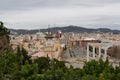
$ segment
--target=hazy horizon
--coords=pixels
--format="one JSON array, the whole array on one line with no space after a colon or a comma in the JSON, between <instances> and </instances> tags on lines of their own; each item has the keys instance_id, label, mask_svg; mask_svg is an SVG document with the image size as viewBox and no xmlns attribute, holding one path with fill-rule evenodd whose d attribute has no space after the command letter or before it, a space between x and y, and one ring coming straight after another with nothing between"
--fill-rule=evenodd
<instances>
[{"instance_id":1,"label":"hazy horizon","mask_svg":"<svg viewBox=\"0 0 120 80\"><path fill-rule=\"evenodd\" d=\"M107 28L120 30L120 9L119 11L120 4L120 0L81 0L2 0L0 3L0 21L3 21L5 25L7 28L20 29L36 29L47 28L49 23L51 26L55 26L53 25L56 24L56 26L67 26L72 25L84 27L89 28Z\"/></svg>"}]
</instances>

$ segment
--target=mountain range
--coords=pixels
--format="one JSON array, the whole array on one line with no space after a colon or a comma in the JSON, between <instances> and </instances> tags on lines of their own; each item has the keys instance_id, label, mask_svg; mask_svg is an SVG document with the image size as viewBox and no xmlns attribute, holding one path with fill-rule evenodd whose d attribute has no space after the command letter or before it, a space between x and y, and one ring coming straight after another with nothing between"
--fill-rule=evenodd
<instances>
[{"instance_id":1,"label":"mountain range","mask_svg":"<svg viewBox=\"0 0 120 80\"><path fill-rule=\"evenodd\" d=\"M61 27L51 27L50 29L52 33L55 33L59 30L61 30L63 33L68 32L83 33L85 32L90 33L105 33L109 32L115 34L119 34L120 32L120 30L114 30L107 28L99 28L97 29L87 28L76 26L75 26L69 25L71 26ZM18 34L32 34L36 33L40 31L41 32L47 32L48 30L48 28L44 29L36 29L32 30L20 29L8 29L12 32L16 32Z\"/></svg>"}]
</instances>

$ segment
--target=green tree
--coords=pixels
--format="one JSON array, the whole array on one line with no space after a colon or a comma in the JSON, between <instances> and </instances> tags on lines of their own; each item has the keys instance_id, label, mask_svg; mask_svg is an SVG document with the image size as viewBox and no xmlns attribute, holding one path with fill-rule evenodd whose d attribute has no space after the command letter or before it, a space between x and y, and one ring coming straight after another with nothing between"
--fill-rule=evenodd
<instances>
[{"instance_id":1,"label":"green tree","mask_svg":"<svg viewBox=\"0 0 120 80\"><path fill-rule=\"evenodd\" d=\"M50 59L45 57L41 57L36 59L35 58L34 63L37 63L38 65L38 73L41 74L42 72L43 71L50 68Z\"/></svg>"},{"instance_id":2,"label":"green tree","mask_svg":"<svg viewBox=\"0 0 120 80\"><path fill-rule=\"evenodd\" d=\"M81 80L98 80L98 78L92 75L87 75L83 76Z\"/></svg>"},{"instance_id":3,"label":"green tree","mask_svg":"<svg viewBox=\"0 0 120 80\"><path fill-rule=\"evenodd\" d=\"M6 53L6 51L9 46L9 35L10 33L8 29L4 27L4 26L3 22L0 22L0 53Z\"/></svg>"}]
</instances>

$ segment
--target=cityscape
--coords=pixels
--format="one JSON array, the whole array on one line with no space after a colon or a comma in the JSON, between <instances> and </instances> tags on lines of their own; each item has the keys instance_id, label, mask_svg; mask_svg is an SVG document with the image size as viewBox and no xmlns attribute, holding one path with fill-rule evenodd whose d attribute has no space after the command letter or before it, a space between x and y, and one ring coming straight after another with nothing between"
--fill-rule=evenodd
<instances>
[{"instance_id":1,"label":"cityscape","mask_svg":"<svg viewBox=\"0 0 120 80\"><path fill-rule=\"evenodd\" d=\"M53 34L51 33L52 29L48 28L48 32L42 33L44 32L40 32L40 31L34 34L28 34L22 35L24 34L18 35L16 34L18 33L12 32L12 35L10 35L11 39L10 41L10 45L12 45L13 50L16 50L18 45L24 48L28 53L28 55L32 56L33 59L39 57L48 57L52 58L50 59L55 58L58 60L64 60L70 62L74 67L78 67L79 68L83 67L84 61L97 60L99 60L101 57L104 61L108 58L112 65L113 64L115 66L119 64L119 60L120 56L119 54L120 42L120 37L119 39L120 34L114 34L110 32L106 33L99 32L97 33L88 33L86 32L82 33L78 33L70 32L62 33L62 31L61 30L57 30L55 34Z\"/></svg>"},{"instance_id":2,"label":"cityscape","mask_svg":"<svg viewBox=\"0 0 120 80\"><path fill-rule=\"evenodd\" d=\"M109 0L100 1L98 0L64 0L60 0L62 1L56 0L35 0L37 1L30 0L22 1L24 0L19 1L11 0L0 1L0 80L120 80L120 27L119 29L120 23L120 14L119 7L120 1L116 0L115 1Z\"/></svg>"}]
</instances>

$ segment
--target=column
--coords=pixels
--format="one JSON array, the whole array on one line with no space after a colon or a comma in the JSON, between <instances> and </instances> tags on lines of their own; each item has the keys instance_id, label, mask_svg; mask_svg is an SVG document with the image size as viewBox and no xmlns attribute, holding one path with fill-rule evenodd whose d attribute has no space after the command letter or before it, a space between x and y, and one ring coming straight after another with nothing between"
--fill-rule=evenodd
<instances>
[{"instance_id":1,"label":"column","mask_svg":"<svg viewBox=\"0 0 120 80\"><path fill-rule=\"evenodd\" d=\"M87 63L89 60L89 45L87 45Z\"/></svg>"},{"instance_id":2,"label":"column","mask_svg":"<svg viewBox=\"0 0 120 80\"><path fill-rule=\"evenodd\" d=\"M104 49L104 58L106 61L107 57L107 49Z\"/></svg>"},{"instance_id":3,"label":"column","mask_svg":"<svg viewBox=\"0 0 120 80\"><path fill-rule=\"evenodd\" d=\"M82 48L82 41L80 39L79 43L79 47Z\"/></svg>"},{"instance_id":4,"label":"column","mask_svg":"<svg viewBox=\"0 0 120 80\"><path fill-rule=\"evenodd\" d=\"M71 39L70 41L70 48L74 47L73 46L73 43Z\"/></svg>"},{"instance_id":5,"label":"column","mask_svg":"<svg viewBox=\"0 0 120 80\"><path fill-rule=\"evenodd\" d=\"M102 58L101 57L101 47L99 45L99 54L98 59Z\"/></svg>"},{"instance_id":6,"label":"column","mask_svg":"<svg viewBox=\"0 0 120 80\"><path fill-rule=\"evenodd\" d=\"M93 46L93 59L95 59L95 46Z\"/></svg>"}]
</instances>

